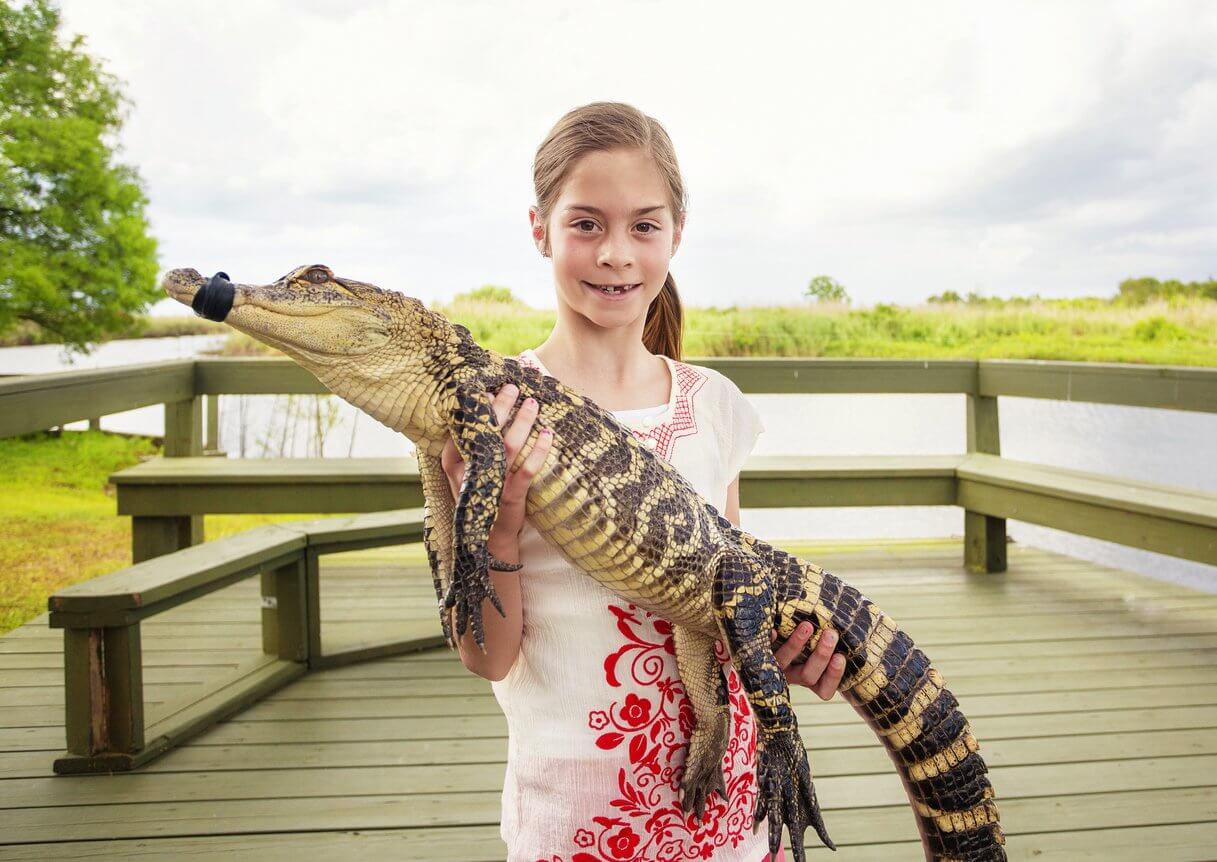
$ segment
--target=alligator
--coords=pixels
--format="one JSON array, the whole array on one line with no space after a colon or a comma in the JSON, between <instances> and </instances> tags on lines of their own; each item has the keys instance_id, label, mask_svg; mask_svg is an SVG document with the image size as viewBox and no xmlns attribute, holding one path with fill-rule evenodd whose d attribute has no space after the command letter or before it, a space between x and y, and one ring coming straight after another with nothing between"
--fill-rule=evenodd
<instances>
[{"instance_id":1,"label":"alligator","mask_svg":"<svg viewBox=\"0 0 1217 862\"><path fill-rule=\"evenodd\" d=\"M515 464L526 459L542 426L553 430L551 450L527 493L526 517L573 565L624 598L672 622L678 671L696 715L681 782L681 807L700 821L710 792L726 795L721 764L730 735L728 694L713 644L721 638L740 677L758 725L756 832L767 818L770 853L778 853L786 826L794 859L805 862L804 831L809 826L833 849L819 806L784 672L772 652L771 630L784 640L805 620L815 628L797 661L806 661L825 631L834 629L847 666L839 691L871 727L891 758L908 793L927 860L1006 860L998 810L978 742L942 676L895 621L855 588L822 568L766 543L729 522L663 458L655 455L609 413L552 377L478 345L468 331L411 297L337 275L324 265L306 265L265 286L232 283L224 272L206 278L193 269L174 269L162 279L165 291L203 316L223 322L288 355L334 393L415 442L424 499L424 537L446 643L455 648L452 626L462 638L469 627L484 653L483 601L504 614L487 569L511 567L488 554L487 540L509 466L491 398L507 382L520 388L514 412L529 395L539 403L538 419ZM468 466L455 500L440 465L440 453L450 437Z\"/></svg>"}]
</instances>

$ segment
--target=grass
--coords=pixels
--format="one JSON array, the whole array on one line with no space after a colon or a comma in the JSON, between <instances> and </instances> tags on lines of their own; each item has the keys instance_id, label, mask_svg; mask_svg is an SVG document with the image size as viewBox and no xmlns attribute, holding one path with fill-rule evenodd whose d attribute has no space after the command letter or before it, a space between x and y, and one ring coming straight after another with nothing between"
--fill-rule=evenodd
<instances>
[{"instance_id":1,"label":"grass","mask_svg":"<svg viewBox=\"0 0 1217 862\"><path fill-rule=\"evenodd\" d=\"M45 612L48 597L58 589L131 565L130 518L117 516L113 488L108 482L109 474L159 453L149 438L123 437L97 432L67 432L61 435L42 433L0 440L0 633L6 632ZM249 529L262 524L305 517L300 515L225 515L206 518L206 534L209 539Z\"/></svg>"},{"instance_id":2,"label":"grass","mask_svg":"<svg viewBox=\"0 0 1217 862\"><path fill-rule=\"evenodd\" d=\"M684 356L779 356L907 358L1006 358L1217 366L1217 302L1201 299L1158 300L1137 306L1099 299L1033 301L987 305L948 303L908 307L882 304L861 310L838 304L715 308L686 307ZM555 313L512 301L459 298L451 304L435 306L451 320L467 326L478 343L510 356L543 342L553 327ZM255 355L274 352L248 336L231 332L224 354Z\"/></svg>"}]
</instances>

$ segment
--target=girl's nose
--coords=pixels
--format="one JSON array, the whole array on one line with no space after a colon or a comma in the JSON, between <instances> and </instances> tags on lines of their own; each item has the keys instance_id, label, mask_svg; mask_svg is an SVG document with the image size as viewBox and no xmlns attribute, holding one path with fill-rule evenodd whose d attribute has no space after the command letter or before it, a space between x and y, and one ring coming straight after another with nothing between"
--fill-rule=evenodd
<instances>
[{"instance_id":1,"label":"girl's nose","mask_svg":"<svg viewBox=\"0 0 1217 862\"><path fill-rule=\"evenodd\" d=\"M600 245L598 252L598 263L609 267L618 268L632 262L633 258L628 238L607 234Z\"/></svg>"}]
</instances>

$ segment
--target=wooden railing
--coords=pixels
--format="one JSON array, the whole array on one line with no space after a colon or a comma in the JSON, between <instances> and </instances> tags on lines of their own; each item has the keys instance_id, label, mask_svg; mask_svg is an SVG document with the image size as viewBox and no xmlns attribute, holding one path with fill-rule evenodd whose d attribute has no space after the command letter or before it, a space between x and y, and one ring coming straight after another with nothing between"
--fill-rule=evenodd
<instances>
[{"instance_id":1,"label":"wooden railing","mask_svg":"<svg viewBox=\"0 0 1217 862\"><path fill-rule=\"evenodd\" d=\"M691 360L723 372L747 393L956 393L966 395L966 452L1000 456L999 397L1003 395L1197 411L1217 412L1217 369L1022 360L905 360L762 358L711 358ZM216 447L215 430L218 425L218 397L223 394L287 394L327 392L316 379L290 360L269 358L204 358L147 365L0 379L0 438L157 403L165 404L165 455L170 458L196 456ZM1005 569L1006 518L965 505L965 562L971 570L995 572ZM142 524L149 547L160 553L202 541L202 514L191 514ZM204 412L209 435L204 436Z\"/></svg>"},{"instance_id":2,"label":"wooden railing","mask_svg":"<svg viewBox=\"0 0 1217 862\"><path fill-rule=\"evenodd\" d=\"M310 669L440 643L438 632L421 640L387 642L331 655L321 654L317 557L333 551L416 541L421 537L420 510L270 526L198 546L205 512L275 510L274 481L263 482L259 494L248 493L250 478L262 465L196 457L204 451L203 399L214 430L220 394L324 393L320 383L287 359L197 359L0 380L0 436L10 436L158 403L165 404L165 461L134 468L124 484L166 493L128 502L166 536L149 535L133 567L62 590L50 599L50 625L65 629L65 704L68 752L54 764L62 772L132 769ZM972 571L1002 571L1006 563L1006 518L1015 518L1217 565L1217 495L1001 459L998 399L1003 395L1198 411L1217 412L1217 369L1023 361L940 361L719 358L691 360L718 369L748 393L956 393L966 395L966 452L957 456L791 457L749 459L740 486L744 508L803 505L959 505L965 509L965 561ZM139 621L257 573L263 578L263 655L200 694L144 720ZM361 483L387 490L364 494L366 505L418 504L417 473L404 458ZM335 461L323 471L348 490L310 503L293 496L293 506L351 505L361 482L352 462ZM239 505L211 497L217 478L243 488ZM281 460L271 470L279 484L292 481ZM321 471L314 469L295 486L317 481ZM182 480L193 471L204 477L199 483Z\"/></svg>"}]
</instances>

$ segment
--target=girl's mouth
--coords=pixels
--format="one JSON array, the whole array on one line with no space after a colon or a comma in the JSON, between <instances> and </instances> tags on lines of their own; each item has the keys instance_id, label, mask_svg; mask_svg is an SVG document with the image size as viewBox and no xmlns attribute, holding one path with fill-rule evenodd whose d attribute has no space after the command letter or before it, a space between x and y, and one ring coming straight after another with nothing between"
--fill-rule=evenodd
<instances>
[{"instance_id":1,"label":"girl's mouth","mask_svg":"<svg viewBox=\"0 0 1217 862\"><path fill-rule=\"evenodd\" d=\"M582 282L584 286L597 293L603 298L611 301L616 300L620 300L633 293L642 284L637 284L621 285L617 284L607 285L599 285L586 282Z\"/></svg>"}]
</instances>

